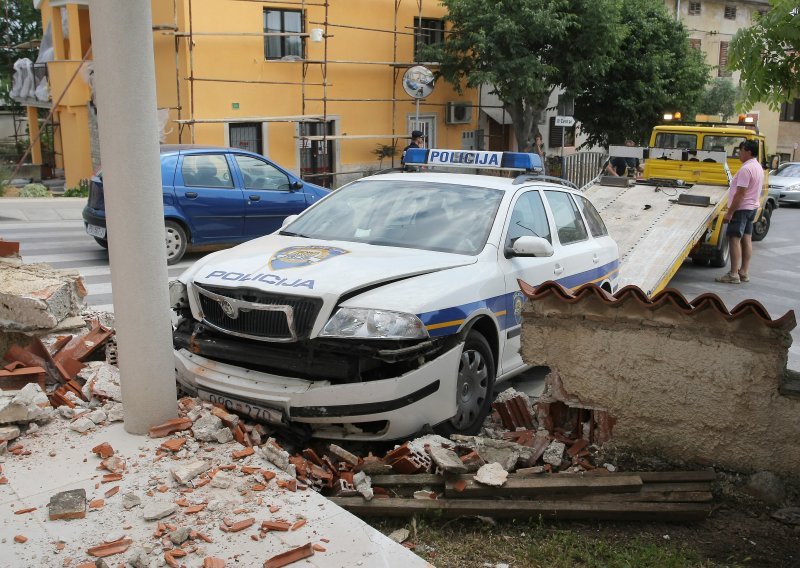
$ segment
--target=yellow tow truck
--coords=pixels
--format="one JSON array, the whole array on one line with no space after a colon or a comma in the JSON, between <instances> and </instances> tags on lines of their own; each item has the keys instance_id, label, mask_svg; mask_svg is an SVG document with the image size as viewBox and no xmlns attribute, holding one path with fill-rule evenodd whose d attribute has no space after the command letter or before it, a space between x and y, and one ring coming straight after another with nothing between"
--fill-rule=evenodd
<instances>
[{"instance_id":1,"label":"yellow tow truck","mask_svg":"<svg viewBox=\"0 0 800 568\"><path fill-rule=\"evenodd\" d=\"M728 242L723 230L723 218L727 205L727 191L732 177L741 166L737 149L742 141L750 139L759 141L759 162L765 163L766 151L763 136L744 126L665 125L654 127L648 148L613 146L608 150L611 157L637 159L644 165L641 177L624 178L601 175L584 189L585 194L602 214L611 235L620 247L620 285L635 284L651 296L665 288L687 257L698 265L725 266L729 259ZM771 209L765 206L768 193L766 175L753 240L762 240L769 229ZM629 168L629 175L637 171Z\"/></svg>"}]
</instances>

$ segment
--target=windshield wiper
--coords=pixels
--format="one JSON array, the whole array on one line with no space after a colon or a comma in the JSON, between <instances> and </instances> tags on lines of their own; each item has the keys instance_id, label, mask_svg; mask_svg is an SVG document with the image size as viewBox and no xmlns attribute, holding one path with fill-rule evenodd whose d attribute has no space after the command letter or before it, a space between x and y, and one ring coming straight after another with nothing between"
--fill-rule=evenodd
<instances>
[{"instance_id":1,"label":"windshield wiper","mask_svg":"<svg viewBox=\"0 0 800 568\"><path fill-rule=\"evenodd\" d=\"M287 231L279 231L279 235L286 236L294 236L302 238L310 238L309 236L298 233L291 232Z\"/></svg>"}]
</instances>

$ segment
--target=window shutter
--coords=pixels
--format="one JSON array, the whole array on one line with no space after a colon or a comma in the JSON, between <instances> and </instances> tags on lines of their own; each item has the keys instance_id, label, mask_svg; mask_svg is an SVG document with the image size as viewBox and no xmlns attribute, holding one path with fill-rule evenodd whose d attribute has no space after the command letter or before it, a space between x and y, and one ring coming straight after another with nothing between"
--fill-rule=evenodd
<instances>
[{"instance_id":1,"label":"window shutter","mask_svg":"<svg viewBox=\"0 0 800 568\"><path fill-rule=\"evenodd\" d=\"M728 42L720 42L719 53L719 60L718 77L731 77L731 72L727 69L728 59Z\"/></svg>"}]
</instances>

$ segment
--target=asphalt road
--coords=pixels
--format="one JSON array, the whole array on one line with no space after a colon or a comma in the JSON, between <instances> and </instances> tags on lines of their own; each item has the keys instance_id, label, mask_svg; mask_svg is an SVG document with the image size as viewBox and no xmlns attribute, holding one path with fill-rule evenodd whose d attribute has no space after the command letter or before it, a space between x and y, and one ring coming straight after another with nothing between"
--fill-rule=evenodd
<instances>
[{"instance_id":1,"label":"asphalt road","mask_svg":"<svg viewBox=\"0 0 800 568\"><path fill-rule=\"evenodd\" d=\"M89 293L86 302L104 310L113 311L113 301L110 271L107 251L99 247L84 231L80 213L86 200L75 198L33 199L14 199L0 198L0 239L20 241L23 258L27 262L48 262L57 268L76 268L84 275ZM669 285L691 299L705 292L713 292L721 297L729 309L745 299L755 299L762 303L773 317L779 317L787 311L800 308L800 208L783 207L774 212L771 230L763 242L755 243L749 283L730 285L715 283L714 278L727 270L693 266L689 261L680 269ZM800 329L794 329L793 336L795 342L790 351L789 367L800 371ZM168 269L169 276L173 278L202 256L202 252L188 255L177 265Z\"/></svg>"}]
</instances>

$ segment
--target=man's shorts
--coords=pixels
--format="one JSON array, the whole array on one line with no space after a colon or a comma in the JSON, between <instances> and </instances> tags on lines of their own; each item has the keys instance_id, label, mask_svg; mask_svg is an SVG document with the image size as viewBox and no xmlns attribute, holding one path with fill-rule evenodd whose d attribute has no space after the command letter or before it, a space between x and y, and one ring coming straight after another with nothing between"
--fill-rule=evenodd
<instances>
[{"instance_id":1,"label":"man's shorts","mask_svg":"<svg viewBox=\"0 0 800 568\"><path fill-rule=\"evenodd\" d=\"M727 226L726 235L730 236L741 237L744 235L751 235L753 231L753 224L757 210L739 210L735 211Z\"/></svg>"}]
</instances>

